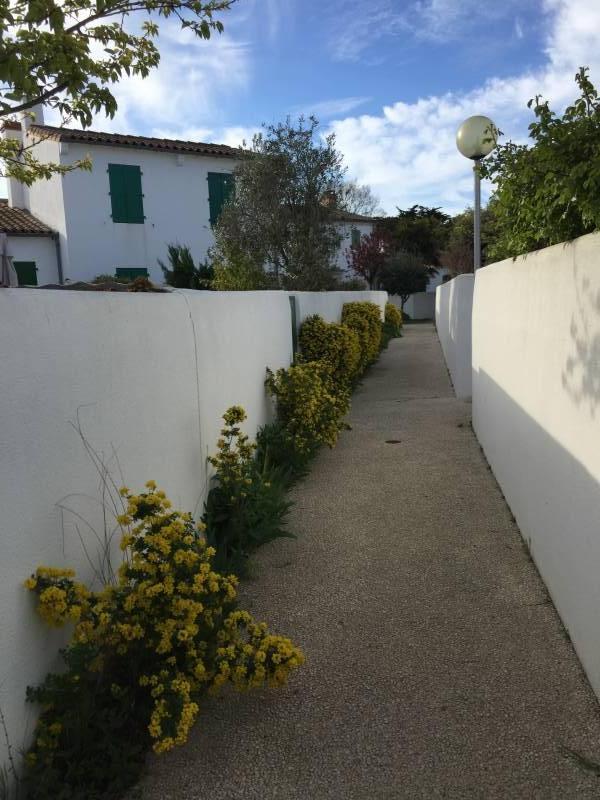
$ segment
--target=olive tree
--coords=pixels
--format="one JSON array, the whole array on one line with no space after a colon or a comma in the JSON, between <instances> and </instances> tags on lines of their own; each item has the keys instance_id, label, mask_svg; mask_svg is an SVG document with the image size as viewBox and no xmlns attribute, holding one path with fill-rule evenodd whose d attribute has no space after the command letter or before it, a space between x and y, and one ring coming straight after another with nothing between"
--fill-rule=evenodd
<instances>
[{"instance_id":1,"label":"olive tree","mask_svg":"<svg viewBox=\"0 0 600 800\"><path fill-rule=\"evenodd\" d=\"M282 124L263 126L263 132L254 136L251 147L242 151L240 163L234 171L235 191L221 213L216 232L216 259L221 262L240 258L272 273L277 285L296 289L317 290L334 288L338 274L336 262L341 236L335 221L335 200L341 187L344 173L341 154L336 150L334 135L321 138L318 134L318 121L313 116L307 120L301 117L296 123L288 119Z\"/></svg>"}]
</instances>

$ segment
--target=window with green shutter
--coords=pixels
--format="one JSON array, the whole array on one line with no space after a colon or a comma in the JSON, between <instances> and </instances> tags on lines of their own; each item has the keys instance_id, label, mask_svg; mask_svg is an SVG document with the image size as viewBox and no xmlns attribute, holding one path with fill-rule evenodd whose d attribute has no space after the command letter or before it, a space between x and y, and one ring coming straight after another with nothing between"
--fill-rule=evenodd
<instances>
[{"instance_id":1,"label":"window with green shutter","mask_svg":"<svg viewBox=\"0 0 600 800\"><path fill-rule=\"evenodd\" d=\"M37 275L37 269L35 261L13 261L13 265L17 274L19 286L38 286Z\"/></svg>"},{"instance_id":2,"label":"window with green shutter","mask_svg":"<svg viewBox=\"0 0 600 800\"><path fill-rule=\"evenodd\" d=\"M212 173L208 172L208 179L209 200L210 218L210 223L213 227L217 222L222 211L223 207L231 195L234 188L234 178L232 174L226 173Z\"/></svg>"},{"instance_id":3,"label":"window with green shutter","mask_svg":"<svg viewBox=\"0 0 600 800\"><path fill-rule=\"evenodd\" d=\"M143 198L141 179L141 170L139 166L118 164L109 164L108 168L112 218L114 223L144 224Z\"/></svg>"},{"instance_id":4,"label":"window with green shutter","mask_svg":"<svg viewBox=\"0 0 600 800\"><path fill-rule=\"evenodd\" d=\"M353 247L358 247L360 244L361 239L361 235L360 231L356 228L352 228L351 233L351 243Z\"/></svg>"},{"instance_id":5,"label":"window with green shutter","mask_svg":"<svg viewBox=\"0 0 600 800\"><path fill-rule=\"evenodd\" d=\"M148 268L132 267L125 267L123 268L116 268L115 273L117 278L127 278L131 280L140 277L149 277Z\"/></svg>"}]
</instances>

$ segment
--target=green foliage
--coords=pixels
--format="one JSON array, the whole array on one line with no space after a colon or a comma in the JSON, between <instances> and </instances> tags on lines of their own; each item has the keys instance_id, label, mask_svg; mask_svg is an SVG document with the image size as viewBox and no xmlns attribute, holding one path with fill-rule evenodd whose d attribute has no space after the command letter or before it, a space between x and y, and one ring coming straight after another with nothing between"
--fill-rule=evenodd
<instances>
[{"instance_id":1,"label":"green foliage","mask_svg":"<svg viewBox=\"0 0 600 800\"><path fill-rule=\"evenodd\" d=\"M239 253L251 265L271 265L277 285L293 289L318 290L334 288L337 278L336 258L341 239L333 218L332 209L321 200L331 192L337 193L341 185L343 173L340 154L335 150L335 139L332 134L322 139L318 135L318 121L312 117L307 121L301 117L295 125L289 119L277 125L265 126L264 132L254 137L251 151L242 153L241 162L235 170L235 194L221 214L217 228L217 238L229 253Z\"/></svg>"},{"instance_id":2,"label":"green foliage","mask_svg":"<svg viewBox=\"0 0 600 800\"><path fill-rule=\"evenodd\" d=\"M499 260L572 239L595 230L600 226L600 103L597 92L589 79L587 68L582 67L574 78L581 93L561 116L557 115L539 95L528 102L537 119L528 126L532 145L522 145L511 142L499 146L482 165L482 175L492 180L496 187L490 206L496 218L497 240L489 249L488 259Z\"/></svg>"},{"instance_id":3,"label":"green foliage","mask_svg":"<svg viewBox=\"0 0 600 800\"><path fill-rule=\"evenodd\" d=\"M336 323L327 323L319 315L314 315L307 318L303 323L300 329L299 341L302 357L306 361L319 361L327 366L335 384L345 389L349 387L357 376L361 357L361 350L358 335L355 330L345 325Z\"/></svg>"},{"instance_id":4,"label":"green foliage","mask_svg":"<svg viewBox=\"0 0 600 800\"><path fill-rule=\"evenodd\" d=\"M214 275L212 286L215 290L224 291L243 291L262 290L276 288L273 276L266 273L262 266L253 261L251 257L231 246L225 244L222 234L217 232L217 244L213 252L213 265Z\"/></svg>"},{"instance_id":5,"label":"green foliage","mask_svg":"<svg viewBox=\"0 0 600 800\"><path fill-rule=\"evenodd\" d=\"M166 283L172 287L194 289L210 289L214 274L212 267L205 265L196 266L189 247L178 244L169 244L167 247L169 266L159 259L158 263L162 270Z\"/></svg>"},{"instance_id":6,"label":"green foliage","mask_svg":"<svg viewBox=\"0 0 600 800\"><path fill-rule=\"evenodd\" d=\"M287 369L280 369L275 373L268 369L265 383L268 391L276 400L278 419L285 429L289 444L294 450L308 458L322 445L333 447L337 440L339 433L344 427L343 419L349 409L349 392L334 384L328 367L320 362L308 362L293 365Z\"/></svg>"},{"instance_id":7,"label":"green foliage","mask_svg":"<svg viewBox=\"0 0 600 800\"><path fill-rule=\"evenodd\" d=\"M390 294L400 296L403 305L411 294L425 291L431 274L436 270L424 266L421 258L412 254L399 251L389 258L380 280L381 287Z\"/></svg>"},{"instance_id":8,"label":"green foliage","mask_svg":"<svg viewBox=\"0 0 600 800\"><path fill-rule=\"evenodd\" d=\"M406 210L398 209L398 217L390 217L379 221L379 227L390 235L393 243L392 250L408 253L419 258L420 263L429 266L439 265L439 257L446 245L450 229L450 217L438 208L415 205Z\"/></svg>"},{"instance_id":9,"label":"green foliage","mask_svg":"<svg viewBox=\"0 0 600 800\"><path fill-rule=\"evenodd\" d=\"M358 336L360 351L360 357L358 367L358 373L360 374L372 363L376 360L380 350L382 332L381 317L379 307L375 304L368 302L352 302L344 304L342 311L342 324L355 331Z\"/></svg>"},{"instance_id":10,"label":"green foliage","mask_svg":"<svg viewBox=\"0 0 600 800\"><path fill-rule=\"evenodd\" d=\"M382 325L382 334L381 349L386 349L392 338L397 338L402 336L401 332L403 323L402 316L402 312L393 304L388 302L385 307L384 316L384 321Z\"/></svg>"},{"instance_id":11,"label":"green foliage","mask_svg":"<svg viewBox=\"0 0 600 800\"><path fill-rule=\"evenodd\" d=\"M49 674L40 686L28 690L28 700L42 707L32 744L26 756L24 780L29 800L96 800L119 796L136 780L149 747L162 754L184 743L197 717L201 698L230 682L237 691L285 684L289 671L303 663L302 653L287 639L269 634L265 624L256 624L248 613L237 609L236 577L216 573L211 562L215 551L206 544L202 525L195 525L191 515L172 510L170 503L151 481L146 491L134 496L123 488L124 512L116 518L123 531L121 546L125 556L119 571L118 583L93 591L73 580L74 571L41 567L25 583L38 598L38 610L45 621L54 626L75 623L71 640L62 654L65 670Z\"/></svg>"},{"instance_id":12,"label":"green foliage","mask_svg":"<svg viewBox=\"0 0 600 800\"><path fill-rule=\"evenodd\" d=\"M216 549L214 561L215 569L244 574L248 558L255 549L279 537L292 536L285 528L286 520L291 504L286 498L287 483L282 473L265 459L258 460L255 456L256 447L241 430L240 425L246 418L244 410L234 406L224 414L225 427L221 431L217 454L209 459L215 470L214 484L209 493L205 506L203 521L206 526L207 543Z\"/></svg>"},{"instance_id":13,"label":"green foliage","mask_svg":"<svg viewBox=\"0 0 600 800\"><path fill-rule=\"evenodd\" d=\"M260 469L271 469L275 470L281 481L289 487L299 479L305 476L308 472L310 461L315 451L298 450L293 440L283 422L278 420L264 426L257 432L256 457Z\"/></svg>"},{"instance_id":14,"label":"green foliage","mask_svg":"<svg viewBox=\"0 0 600 800\"><path fill-rule=\"evenodd\" d=\"M203 39L208 39L213 31L222 31L222 24L214 15L231 7L232 0L173 0L168 3L158 3L153 0L106 0L91 3L87 0L45 0L41 2L3 2L0 18L0 119L43 103L58 113L64 125L73 120L85 127L90 126L94 114L102 112L113 118L118 105L110 86L126 75L145 77L158 64L160 56L156 41L159 34L158 18L179 20L182 28ZM80 166L91 167L88 159L73 165L43 164L29 150L21 151L20 143L13 139L1 139L0 157L4 162L4 175L12 175L27 184Z\"/></svg>"}]
</instances>

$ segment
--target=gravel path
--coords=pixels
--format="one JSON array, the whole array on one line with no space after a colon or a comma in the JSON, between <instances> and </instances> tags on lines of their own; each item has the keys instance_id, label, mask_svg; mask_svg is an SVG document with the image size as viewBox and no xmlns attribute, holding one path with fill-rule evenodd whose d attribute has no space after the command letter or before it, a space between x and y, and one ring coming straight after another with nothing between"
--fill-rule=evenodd
<instances>
[{"instance_id":1,"label":"gravel path","mask_svg":"<svg viewBox=\"0 0 600 800\"><path fill-rule=\"evenodd\" d=\"M343 434L336 449L321 453L309 477L296 489L292 525L299 539L277 542L259 553L258 578L243 587L246 605L278 631L292 636L305 649L307 664L284 689L208 700L188 745L160 759L153 758L138 795L149 800L366 800L455 798L560 800L600 798L600 778L569 753L575 751L600 762L600 710L471 430L469 405L454 398L432 325L409 326L403 339L394 341L356 393L351 418L352 430Z\"/></svg>"}]
</instances>

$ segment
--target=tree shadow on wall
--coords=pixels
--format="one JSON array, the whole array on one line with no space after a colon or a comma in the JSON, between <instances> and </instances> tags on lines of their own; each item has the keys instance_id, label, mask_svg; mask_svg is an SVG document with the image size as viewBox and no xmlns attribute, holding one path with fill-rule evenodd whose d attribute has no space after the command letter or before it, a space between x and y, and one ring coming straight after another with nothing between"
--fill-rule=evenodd
<instances>
[{"instance_id":1,"label":"tree shadow on wall","mask_svg":"<svg viewBox=\"0 0 600 800\"><path fill-rule=\"evenodd\" d=\"M578 406L583 404L589 407L590 414L594 417L600 404L600 286L593 286L589 277L581 277L576 264L573 272L576 296L576 308L571 318L570 333L573 345L573 352L567 359L562 375L562 383L565 390Z\"/></svg>"}]
</instances>

